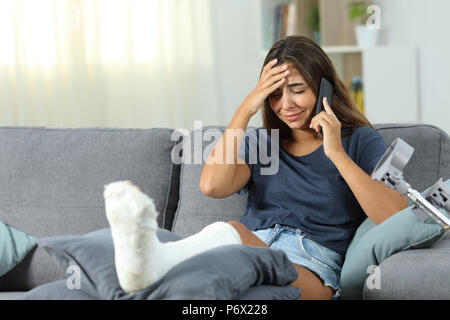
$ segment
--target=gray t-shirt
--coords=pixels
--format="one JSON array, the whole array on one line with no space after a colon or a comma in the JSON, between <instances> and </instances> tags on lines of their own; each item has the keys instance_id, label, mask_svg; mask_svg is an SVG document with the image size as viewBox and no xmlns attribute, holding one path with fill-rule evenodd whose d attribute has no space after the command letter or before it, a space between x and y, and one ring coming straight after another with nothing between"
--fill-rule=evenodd
<instances>
[{"instance_id":1,"label":"gray t-shirt","mask_svg":"<svg viewBox=\"0 0 450 320\"><path fill-rule=\"evenodd\" d=\"M323 145L308 155L300 156L293 156L283 149L280 142L277 151L272 155L272 138L264 128L249 128L246 132L239 150L239 157L245 160L251 170L251 177L247 185L237 193L242 194L248 193L248 197L245 212L240 221L252 231L272 227L276 224L285 225L301 229L312 240L339 253L344 255L356 230L362 222L367 217L357 201L351 190L331 160L327 158L324 152ZM354 132L348 136L344 135L351 132L352 128L343 128L341 132L343 148L354 162L370 176L376 165L387 149L385 142L378 132L368 126L354 128ZM267 158L272 159L268 164Z\"/></svg>"}]
</instances>

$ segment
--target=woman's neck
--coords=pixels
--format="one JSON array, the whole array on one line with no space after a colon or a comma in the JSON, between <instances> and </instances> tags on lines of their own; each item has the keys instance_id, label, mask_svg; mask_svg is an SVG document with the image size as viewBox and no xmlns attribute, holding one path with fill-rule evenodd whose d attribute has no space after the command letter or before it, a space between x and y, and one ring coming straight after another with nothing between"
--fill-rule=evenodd
<instances>
[{"instance_id":1,"label":"woman's neck","mask_svg":"<svg viewBox=\"0 0 450 320\"><path fill-rule=\"evenodd\" d=\"M290 142L295 143L312 143L317 142L318 138L317 140L316 134L314 130L301 130L291 129L291 133Z\"/></svg>"},{"instance_id":2,"label":"woman's neck","mask_svg":"<svg viewBox=\"0 0 450 320\"><path fill-rule=\"evenodd\" d=\"M294 156L304 156L309 154L313 152L322 145L322 141L316 137L315 133L312 129L311 132L299 130L291 130L292 134L290 139L283 140L281 145L284 149L287 152Z\"/></svg>"}]
</instances>

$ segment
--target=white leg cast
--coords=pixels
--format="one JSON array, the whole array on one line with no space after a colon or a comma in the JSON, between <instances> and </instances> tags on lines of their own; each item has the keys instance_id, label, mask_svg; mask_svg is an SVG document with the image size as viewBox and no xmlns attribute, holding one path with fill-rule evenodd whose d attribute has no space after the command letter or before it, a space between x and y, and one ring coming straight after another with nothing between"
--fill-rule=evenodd
<instances>
[{"instance_id":1,"label":"white leg cast","mask_svg":"<svg viewBox=\"0 0 450 320\"><path fill-rule=\"evenodd\" d=\"M241 244L241 240L237 231L229 224L222 222L216 222L206 227L198 233L190 237L175 242L161 243L156 234L158 227L156 218L158 214L152 200L135 187L124 182L114 182L105 187L104 196L107 219L110 225L114 244L116 269L120 285L125 292L134 292L146 288L163 277L170 269L179 263L197 254L216 247L229 244Z\"/></svg>"}]
</instances>

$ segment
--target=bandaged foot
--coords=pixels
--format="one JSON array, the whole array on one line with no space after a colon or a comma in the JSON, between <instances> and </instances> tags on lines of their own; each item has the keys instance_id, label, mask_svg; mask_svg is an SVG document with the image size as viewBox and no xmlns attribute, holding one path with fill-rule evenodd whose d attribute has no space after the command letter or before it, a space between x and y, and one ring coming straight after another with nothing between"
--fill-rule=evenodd
<instances>
[{"instance_id":1,"label":"bandaged foot","mask_svg":"<svg viewBox=\"0 0 450 320\"><path fill-rule=\"evenodd\" d=\"M152 199L148 197L136 187L125 182L115 182L106 186L104 192L106 215L111 228L115 254L115 266L120 286L126 292L133 292L141 290L151 285L162 278L171 268L195 255L210 249L229 244L242 244L238 231L228 223L218 222L209 225L197 234L178 241L161 243L156 234L158 227L156 218L158 214Z\"/></svg>"}]
</instances>

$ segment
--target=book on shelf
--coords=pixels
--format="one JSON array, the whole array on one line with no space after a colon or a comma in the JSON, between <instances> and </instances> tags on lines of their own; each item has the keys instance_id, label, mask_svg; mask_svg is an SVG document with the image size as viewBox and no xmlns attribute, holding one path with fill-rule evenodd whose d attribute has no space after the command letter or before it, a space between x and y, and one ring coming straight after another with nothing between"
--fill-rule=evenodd
<instances>
[{"instance_id":1,"label":"book on shelf","mask_svg":"<svg viewBox=\"0 0 450 320\"><path fill-rule=\"evenodd\" d=\"M353 76L347 78L347 86L349 89L350 94L358 110L365 116L364 103L363 82L363 78L360 76Z\"/></svg>"},{"instance_id":2,"label":"book on shelf","mask_svg":"<svg viewBox=\"0 0 450 320\"><path fill-rule=\"evenodd\" d=\"M279 5L275 7L274 12L274 33L273 37L274 43L281 39L285 38L287 36L296 34L297 22L297 6L295 2L291 2L291 3L283 5Z\"/></svg>"}]
</instances>

